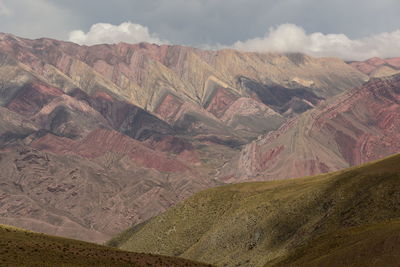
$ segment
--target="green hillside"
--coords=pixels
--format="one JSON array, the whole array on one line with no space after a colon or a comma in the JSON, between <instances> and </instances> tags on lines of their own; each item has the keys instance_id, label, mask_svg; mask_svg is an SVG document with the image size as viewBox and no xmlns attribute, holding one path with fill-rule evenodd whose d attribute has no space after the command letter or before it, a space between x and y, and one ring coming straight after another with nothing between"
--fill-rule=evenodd
<instances>
[{"instance_id":1,"label":"green hillside","mask_svg":"<svg viewBox=\"0 0 400 267\"><path fill-rule=\"evenodd\" d=\"M172 266L210 266L187 260L169 257L145 254L134 253L80 241L46 235L23 230L8 226L0 225L0 266L39 266L43 267L64 266Z\"/></svg>"},{"instance_id":2,"label":"green hillside","mask_svg":"<svg viewBox=\"0 0 400 267\"><path fill-rule=\"evenodd\" d=\"M400 261L400 165L400 154L379 161L333 173L305 178L280 181L239 184L210 189L199 193L164 213L140 225L126 231L108 243L126 250L182 257L223 266L363 266L367 263L377 266L393 266Z\"/></svg>"}]
</instances>

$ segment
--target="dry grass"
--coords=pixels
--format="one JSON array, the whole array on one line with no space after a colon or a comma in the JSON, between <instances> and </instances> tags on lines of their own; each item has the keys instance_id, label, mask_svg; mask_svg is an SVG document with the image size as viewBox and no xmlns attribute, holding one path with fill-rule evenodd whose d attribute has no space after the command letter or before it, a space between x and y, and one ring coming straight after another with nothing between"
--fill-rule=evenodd
<instances>
[{"instance_id":1,"label":"dry grass","mask_svg":"<svg viewBox=\"0 0 400 267\"><path fill-rule=\"evenodd\" d=\"M266 266L275 266L279 267L288 266L304 266L311 267L315 266L334 267L341 266L380 267L399 266L400 262L400 220L358 227L352 227L324 235L317 238L305 246L298 249L285 259L278 259L275 263L271 262Z\"/></svg>"},{"instance_id":2,"label":"dry grass","mask_svg":"<svg viewBox=\"0 0 400 267\"><path fill-rule=\"evenodd\" d=\"M263 266L269 262L275 264L286 259L318 238L354 227L362 227L400 219L400 154L376 162L334 173L305 178L280 181L239 184L215 188L201 192L159 216L150 220L142 226L126 232L127 236L119 237L121 242L120 247L127 250L182 257L223 266ZM366 254L371 260L379 258L379 254ZM352 252L352 246L347 246L348 251ZM395 227L393 233L399 230ZM368 230L369 235L374 231ZM377 230L377 237L381 236Z\"/></svg>"},{"instance_id":3,"label":"dry grass","mask_svg":"<svg viewBox=\"0 0 400 267\"><path fill-rule=\"evenodd\" d=\"M44 266L53 266L139 266L209 266L201 263L175 258L145 254L133 253L85 242L45 235L6 226L0 226L0 266Z\"/></svg>"}]
</instances>

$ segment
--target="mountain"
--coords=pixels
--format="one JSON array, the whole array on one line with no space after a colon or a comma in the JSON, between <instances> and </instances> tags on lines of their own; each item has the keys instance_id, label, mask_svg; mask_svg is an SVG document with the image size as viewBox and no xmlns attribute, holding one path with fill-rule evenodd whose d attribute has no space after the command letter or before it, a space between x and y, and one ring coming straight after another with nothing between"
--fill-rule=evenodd
<instances>
[{"instance_id":1,"label":"mountain","mask_svg":"<svg viewBox=\"0 0 400 267\"><path fill-rule=\"evenodd\" d=\"M370 76L371 77L377 78L382 77L389 76L400 73L400 58L395 58L383 59L375 57L376 58L372 58L365 61L357 62L350 62L350 65L354 67L363 73Z\"/></svg>"},{"instance_id":2,"label":"mountain","mask_svg":"<svg viewBox=\"0 0 400 267\"><path fill-rule=\"evenodd\" d=\"M108 243L130 251L162 254L201 261L222 266L364 266L372 264L376 266L397 266L400 259L399 251L400 227L400 153L379 161L337 172L310 177L277 181L236 184L205 190L170 209L166 212L128 230Z\"/></svg>"},{"instance_id":3,"label":"mountain","mask_svg":"<svg viewBox=\"0 0 400 267\"><path fill-rule=\"evenodd\" d=\"M211 266L208 265L177 258L145 254L133 253L85 242L40 234L8 226L0 225L0 265L5 266L104 266L177 266Z\"/></svg>"},{"instance_id":4,"label":"mountain","mask_svg":"<svg viewBox=\"0 0 400 267\"><path fill-rule=\"evenodd\" d=\"M396 75L384 78L375 78L361 86L332 98L317 107L302 114L290 120L277 130L269 132L243 147L240 154L228 163L220 173L220 180L227 182L265 180L290 178L329 172L375 160L399 152L400 148L400 75Z\"/></svg>"},{"instance_id":5,"label":"mountain","mask_svg":"<svg viewBox=\"0 0 400 267\"><path fill-rule=\"evenodd\" d=\"M279 129L287 122L332 98L364 83L369 77L337 58L314 58L300 54L275 54L248 53L232 50L210 51L181 46L159 46L145 43L85 46L49 39L30 40L7 34L0 34L0 169L0 222L40 232L102 243L126 228L145 221L199 191L227 183L223 178L230 163L239 157L242 146L254 140L261 134Z\"/></svg>"},{"instance_id":6,"label":"mountain","mask_svg":"<svg viewBox=\"0 0 400 267\"><path fill-rule=\"evenodd\" d=\"M97 45L88 47L49 39L28 40L10 35L0 34L0 51L3 58L12 58L23 68L67 93L78 87L91 96L97 93L110 95L126 101L154 114L176 128L186 132L197 133L232 134L229 128L242 137L252 137L267 130L274 129L284 122L282 116L301 112L314 106L322 99L336 94L361 84L367 77L341 60L332 58L315 59L302 54L267 54L238 52L234 50L206 51L184 46L160 46L144 43L137 44ZM252 124L245 121L249 118L259 118ZM271 121L271 125L257 121ZM272 94L274 99L269 99Z\"/></svg>"}]
</instances>

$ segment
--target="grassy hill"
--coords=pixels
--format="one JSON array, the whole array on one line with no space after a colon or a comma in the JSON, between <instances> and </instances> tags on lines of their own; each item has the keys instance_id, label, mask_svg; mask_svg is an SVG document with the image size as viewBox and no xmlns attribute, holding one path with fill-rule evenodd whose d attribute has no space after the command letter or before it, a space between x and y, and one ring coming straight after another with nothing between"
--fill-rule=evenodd
<instances>
[{"instance_id":1,"label":"grassy hill","mask_svg":"<svg viewBox=\"0 0 400 267\"><path fill-rule=\"evenodd\" d=\"M41 234L23 230L8 226L0 225L0 266L78 266L177 266L210 266L187 260L170 257L128 252L117 249L80 241Z\"/></svg>"},{"instance_id":2,"label":"grassy hill","mask_svg":"<svg viewBox=\"0 0 400 267\"><path fill-rule=\"evenodd\" d=\"M128 230L108 243L126 250L182 257L223 266L366 266L395 266L400 260L400 196L400 154L379 161L333 173L306 178L278 181L239 184L220 187L200 192L177 206L143 224Z\"/></svg>"},{"instance_id":3,"label":"grassy hill","mask_svg":"<svg viewBox=\"0 0 400 267\"><path fill-rule=\"evenodd\" d=\"M274 266L280 267L287 266L329 266L335 267L340 266L374 266L378 267L389 266L399 266L400 258L400 219L395 221L379 223L378 224L347 228L327 234L317 238L305 246L297 250L284 259L280 258L273 262L266 264L265 267Z\"/></svg>"}]
</instances>

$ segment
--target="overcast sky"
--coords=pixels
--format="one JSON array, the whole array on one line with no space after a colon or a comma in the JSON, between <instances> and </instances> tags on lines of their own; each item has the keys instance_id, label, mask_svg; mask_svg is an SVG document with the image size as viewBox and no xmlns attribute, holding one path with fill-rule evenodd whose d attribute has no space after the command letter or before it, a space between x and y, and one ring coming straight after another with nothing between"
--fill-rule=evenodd
<instances>
[{"instance_id":1,"label":"overcast sky","mask_svg":"<svg viewBox=\"0 0 400 267\"><path fill-rule=\"evenodd\" d=\"M0 32L5 32L28 38L49 37L85 44L146 41L156 43L180 44L215 48L227 46L249 51L297 51L324 56L328 55L358 59L376 55L386 57L400 55L400 0L0 0Z\"/></svg>"}]
</instances>

